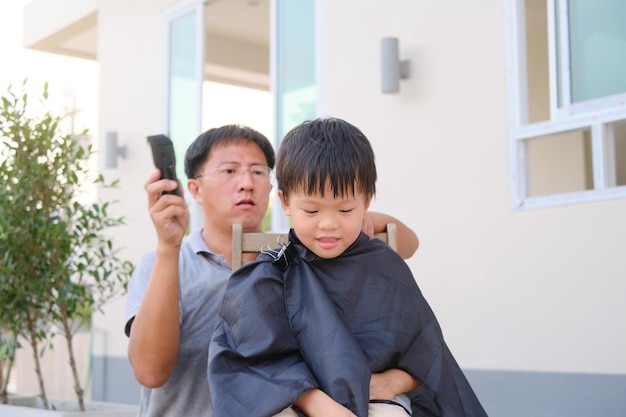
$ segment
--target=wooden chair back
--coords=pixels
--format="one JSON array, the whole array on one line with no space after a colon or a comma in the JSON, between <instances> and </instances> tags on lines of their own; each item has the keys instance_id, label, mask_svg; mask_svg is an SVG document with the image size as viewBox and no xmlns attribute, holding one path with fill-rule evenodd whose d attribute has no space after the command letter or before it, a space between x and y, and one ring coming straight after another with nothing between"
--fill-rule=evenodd
<instances>
[{"instance_id":1,"label":"wooden chair back","mask_svg":"<svg viewBox=\"0 0 626 417\"><path fill-rule=\"evenodd\" d=\"M243 255L246 253L260 253L263 248L275 248L286 242L288 238L288 233L262 232L250 232L244 233L241 224L233 224L232 231L232 270L234 271L243 265ZM385 232L375 234L375 237L385 242L395 251L397 251L397 232L395 223L387 223Z\"/></svg>"}]
</instances>

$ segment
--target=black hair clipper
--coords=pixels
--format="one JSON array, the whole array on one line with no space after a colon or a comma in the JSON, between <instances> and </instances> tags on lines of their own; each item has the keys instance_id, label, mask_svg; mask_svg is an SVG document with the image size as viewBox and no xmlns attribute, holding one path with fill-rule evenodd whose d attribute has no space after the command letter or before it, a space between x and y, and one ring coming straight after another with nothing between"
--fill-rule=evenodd
<instances>
[{"instance_id":1,"label":"black hair clipper","mask_svg":"<svg viewBox=\"0 0 626 417\"><path fill-rule=\"evenodd\" d=\"M177 181L176 170L176 160L172 141L166 135L154 135L152 136L148 136L147 139L151 146L154 163L155 166L161 170L161 179L168 179ZM163 192L166 194L173 194L181 196L181 194L178 184L175 190Z\"/></svg>"}]
</instances>

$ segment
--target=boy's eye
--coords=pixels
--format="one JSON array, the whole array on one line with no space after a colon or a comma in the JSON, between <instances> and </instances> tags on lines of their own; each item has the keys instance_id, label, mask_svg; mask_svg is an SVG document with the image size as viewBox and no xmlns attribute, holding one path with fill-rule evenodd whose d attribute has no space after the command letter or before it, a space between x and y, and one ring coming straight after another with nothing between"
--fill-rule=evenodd
<instances>
[{"instance_id":1,"label":"boy's eye","mask_svg":"<svg viewBox=\"0 0 626 417\"><path fill-rule=\"evenodd\" d=\"M342 213L351 213L349 212L353 211L352 207L351 209L347 209L339 210L341 214Z\"/></svg>"},{"instance_id":2,"label":"boy's eye","mask_svg":"<svg viewBox=\"0 0 626 417\"><path fill-rule=\"evenodd\" d=\"M303 209L304 212L308 214L313 214L317 213L317 210L309 210Z\"/></svg>"}]
</instances>

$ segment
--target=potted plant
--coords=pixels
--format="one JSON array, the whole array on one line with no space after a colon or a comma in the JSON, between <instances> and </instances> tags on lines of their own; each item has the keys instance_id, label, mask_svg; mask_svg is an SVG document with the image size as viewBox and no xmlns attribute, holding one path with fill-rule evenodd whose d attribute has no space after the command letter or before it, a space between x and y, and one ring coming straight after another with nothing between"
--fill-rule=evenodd
<instances>
[{"instance_id":1,"label":"potted plant","mask_svg":"<svg viewBox=\"0 0 626 417\"><path fill-rule=\"evenodd\" d=\"M106 232L109 228L124 225L124 217L113 217L109 212L111 202L86 202L85 188L91 181L101 187L115 186L115 182L108 185L102 176L90 177L89 163L93 152L91 145L81 146L78 136L61 133L62 118L47 112L48 85L44 84L43 95L34 103L30 102L25 80L18 94L9 86L0 102L0 306L0 398L6 403L8 380L16 351L22 341L31 345L39 389L41 408L52 408L46 393L39 357L49 347L52 336L59 334L63 335L69 354L68 362L73 376L78 410L85 411L84 395L76 367L73 345L73 338L80 326L89 322L92 312L100 309L108 300L124 292L133 268L131 263L122 259ZM33 105L40 105L42 115L33 115Z\"/></svg>"}]
</instances>

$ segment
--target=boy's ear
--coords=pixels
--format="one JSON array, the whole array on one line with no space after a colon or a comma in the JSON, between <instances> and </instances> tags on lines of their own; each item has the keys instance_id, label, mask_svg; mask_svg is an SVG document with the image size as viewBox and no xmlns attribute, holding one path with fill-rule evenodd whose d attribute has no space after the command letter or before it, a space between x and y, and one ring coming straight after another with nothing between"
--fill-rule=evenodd
<instances>
[{"instance_id":1,"label":"boy's ear","mask_svg":"<svg viewBox=\"0 0 626 417\"><path fill-rule=\"evenodd\" d=\"M281 203L281 205L284 211L287 216L290 216L289 198L281 189L277 189L277 194Z\"/></svg>"},{"instance_id":2,"label":"boy's ear","mask_svg":"<svg viewBox=\"0 0 626 417\"><path fill-rule=\"evenodd\" d=\"M371 202L373 198L373 194L369 194L365 199L364 206L365 210L367 211Z\"/></svg>"}]
</instances>

